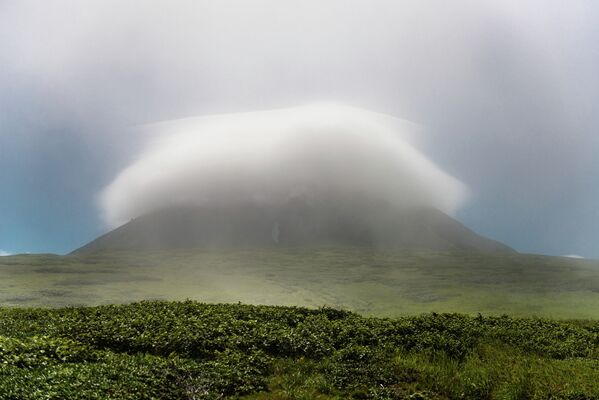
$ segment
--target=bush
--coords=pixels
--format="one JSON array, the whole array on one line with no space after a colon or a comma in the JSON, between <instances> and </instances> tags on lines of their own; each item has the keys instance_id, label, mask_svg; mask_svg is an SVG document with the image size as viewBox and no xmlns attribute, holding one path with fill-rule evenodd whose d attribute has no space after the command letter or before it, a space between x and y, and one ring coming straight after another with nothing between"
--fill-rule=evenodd
<instances>
[{"instance_id":1,"label":"bush","mask_svg":"<svg viewBox=\"0 0 599 400\"><path fill-rule=\"evenodd\" d=\"M366 318L350 312L325 308L314 310L303 308L156 301L117 306L55 309L0 309L0 399L217 399L244 396L251 398L287 398L440 399L529 398L579 399L599 399L599 323L590 321L585 322L437 314L391 319Z\"/></svg>"}]
</instances>

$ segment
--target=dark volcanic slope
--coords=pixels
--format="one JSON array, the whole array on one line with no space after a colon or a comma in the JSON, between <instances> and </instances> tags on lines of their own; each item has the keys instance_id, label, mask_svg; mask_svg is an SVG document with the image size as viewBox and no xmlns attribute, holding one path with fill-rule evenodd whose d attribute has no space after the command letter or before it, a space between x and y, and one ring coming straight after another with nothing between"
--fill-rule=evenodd
<instances>
[{"instance_id":1,"label":"dark volcanic slope","mask_svg":"<svg viewBox=\"0 0 599 400\"><path fill-rule=\"evenodd\" d=\"M73 254L84 254L106 250L116 250L230 247L329 245L334 244L412 248L443 250L460 249L487 252L514 252L511 248L501 243L478 235L451 217L433 208L414 208L397 210L381 203L357 203L350 205L314 205L298 199L279 207L261 207L253 205L231 207L227 206L216 208L184 207L161 210L135 219L74 251Z\"/></svg>"}]
</instances>

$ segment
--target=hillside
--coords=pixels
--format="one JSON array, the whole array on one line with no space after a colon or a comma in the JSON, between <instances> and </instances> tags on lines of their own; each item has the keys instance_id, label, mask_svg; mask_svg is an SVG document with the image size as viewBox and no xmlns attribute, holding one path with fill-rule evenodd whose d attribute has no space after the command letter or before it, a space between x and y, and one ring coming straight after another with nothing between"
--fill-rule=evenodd
<instances>
[{"instance_id":1,"label":"hillside","mask_svg":"<svg viewBox=\"0 0 599 400\"><path fill-rule=\"evenodd\" d=\"M268 247L330 245L339 245L438 250L465 250L481 252L514 252L509 247L499 242L478 235L454 219L436 209L427 207L400 209L395 209L385 203L356 199L349 203L340 204L335 202L314 204L302 199L296 199L278 207L257 205L209 207L182 207L165 209L139 217L79 248L72 253L82 255L100 251L199 248Z\"/></svg>"},{"instance_id":2,"label":"hillside","mask_svg":"<svg viewBox=\"0 0 599 400\"><path fill-rule=\"evenodd\" d=\"M367 315L394 316L427 312L451 312L567 318L599 318L599 261L510 253L489 253L466 251L445 251L386 249L358 246L321 246L317 247L283 247L199 250L194 249L102 252L81 256L24 255L0 258L0 302L5 305L30 306L56 306L125 303L147 299L183 300L188 298L208 302L241 302L254 304L318 306L326 305L357 311Z\"/></svg>"},{"instance_id":3,"label":"hillside","mask_svg":"<svg viewBox=\"0 0 599 400\"><path fill-rule=\"evenodd\" d=\"M357 314L329 308L315 309L237 305L211 305L188 302L145 302L123 306L57 309L0 309L0 399L61 400L117 399L121 400L180 399L310 399L331 400L354 399L390 400L409 399L547 399L566 400L599 398L599 323L578 321L560 322L552 320L434 314L394 319L365 318Z\"/></svg>"}]
</instances>

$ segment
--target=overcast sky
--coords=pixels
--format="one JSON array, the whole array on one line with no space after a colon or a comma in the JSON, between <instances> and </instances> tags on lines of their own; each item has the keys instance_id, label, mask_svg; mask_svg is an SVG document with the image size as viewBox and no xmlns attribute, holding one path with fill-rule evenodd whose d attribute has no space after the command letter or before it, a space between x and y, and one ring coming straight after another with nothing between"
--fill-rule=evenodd
<instances>
[{"instance_id":1,"label":"overcast sky","mask_svg":"<svg viewBox=\"0 0 599 400\"><path fill-rule=\"evenodd\" d=\"M102 191L143 149L149 138L133 126L184 117L295 106L318 101L331 101L385 113L422 125L414 145L445 172L469 187L470 199L456 214L459 220L480 233L506 243L520 251L549 254L578 254L599 259L599 73L599 3L592 1L511 0L483 1L270 0L168 1L56 1L0 0L0 252L68 252L105 231L98 199Z\"/></svg>"}]
</instances>

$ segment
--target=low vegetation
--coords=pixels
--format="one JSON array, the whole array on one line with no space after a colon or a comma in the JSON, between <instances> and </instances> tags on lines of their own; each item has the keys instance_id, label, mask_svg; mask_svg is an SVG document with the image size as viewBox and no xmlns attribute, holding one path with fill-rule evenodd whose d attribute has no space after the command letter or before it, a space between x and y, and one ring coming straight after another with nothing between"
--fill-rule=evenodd
<instances>
[{"instance_id":1,"label":"low vegetation","mask_svg":"<svg viewBox=\"0 0 599 400\"><path fill-rule=\"evenodd\" d=\"M0 308L0 399L15 399L304 399L599 399L599 323L591 321L568 321L500 316L489 317L454 314L429 314L391 319L364 317L355 313L329 308L317 309L229 304L205 304L192 301L177 302L150 301L131 304L59 309Z\"/></svg>"},{"instance_id":2,"label":"low vegetation","mask_svg":"<svg viewBox=\"0 0 599 400\"><path fill-rule=\"evenodd\" d=\"M368 316L395 317L432 312L455 312L473 315L503 315L568 319L599 319L599 261L520 254L498 254L361 247L339 247L324 247L253 249L174 250L137 252L106 252L82 256L27 255L0 258L0 304L23 307L84 305L88 306L109 303L128 303L144 300L194 300L212 303L234 303L318 307L325 305L354 311Z\"/></svg>"}]
</instances>

